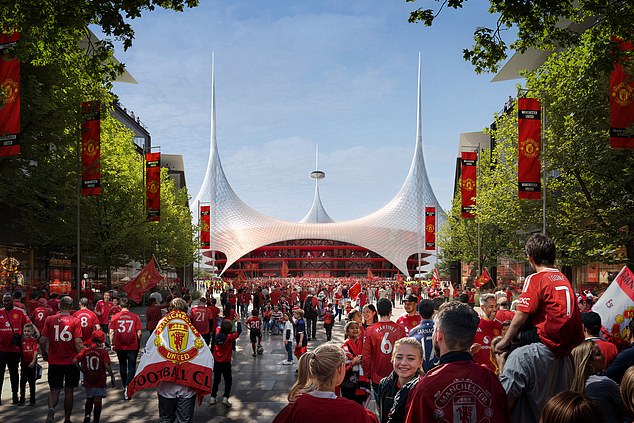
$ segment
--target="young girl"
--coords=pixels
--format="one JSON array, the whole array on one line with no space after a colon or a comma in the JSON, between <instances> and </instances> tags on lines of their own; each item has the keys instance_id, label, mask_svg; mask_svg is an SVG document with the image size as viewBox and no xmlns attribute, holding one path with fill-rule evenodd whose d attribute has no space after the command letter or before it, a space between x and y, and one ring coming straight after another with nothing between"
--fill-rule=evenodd
<instances>
[{"instance_id":1,"label":"young girl","mask_svg":"<svg viewBox=\"0 0 634 423\"><path fill-rule=\"evenodd\" d=\"M371 304L368 304L363 307L362 311L363 321L363 326L366 330L369 326L378 322L378 315L377 310L375 306Z\"/></svg>"},{"instance_id":2,"label":"young girl","mask_svg":"<svg viewBox=\"0 0 634 423\"><path fill-rule=\"evenodd\" d=\"M363 340L361 337L361 331L359 323L355 321L349 321L344 328L346 339L342 347L346 357L346 373L343 381L340 386L341 396L352 400L364 406L369 396L369 390L365 389L360 385L360 380L363 372L361 367Z\"/></svg>"},{"instance_id":3,"label":"young girl","mask_svg":"<svg viewBox=\"0 0 634 423\"><path fill-rule=\"evenodd\" d=\"M404 421L406 410L407 396L409 391L418 380L418 376L422 373L421 369L423 358L423 351L422 344L414 338L401 338L395 342L394 348L392 356L393 372L389 375L381 380L377 394L380 419L382 423L388 422L388 416L391 422L395 423ZM395 400L398 393L398 401Z\"/></svg>"},{"instance_id":4,"label":"young girl","mask_svg":"<svg viewBox=\"0 0 634 423\"><path fill-rule=\"evenodd\" d=\"M328 303L323 310L323 322L326 334L326 341L330 341L332 337L332 329L334 325L334 320L335 320L333 311L332 307L332 303Z\"/></svg>"},{"instance_id":5,"label":"young girl","mask_svg":"<svg viewBox=\"0 0 634 423\"><path fill-rule=\"evenodd\" d=\"M25 402L26 385L28 381L30 392L30 399L29 404L34 406L35 402L36 374L36 369L38 350L38 341L34 336L36 331L35 326L31 323L26 323L23 328L21 344L21 364L20 387L20 398L17 405L23 405Z\"/></svg>"},{"instance_id":6,"label":"young girl","mask_svg":"<svg viewBox=\"0 0 634 423\"><path fill-rule=\"evenodd\" d=\"M355 402L342 397L338 397L335 393L335 387L341 383L345 375L345 355L342 349L333 343L326 343L318 347L313 351L305 353L300 359L299 365L298 380L291 389L288 396L290 404L277 415L272 423L321 423L325 421L355 423L378 423L376 416Z\"/></svg>"},{"instance_id":7,"label":"young girl","mask_svg":"<svg viewBox=\"0 0 634 423\"><path fill-rule=\"evenodd\" d=\"M298 359L306 352L307 348L307 343L308 339L306 335L306 326L304 318L304 311L301 309L294 311L293 316L295 320L295 338L296 344L294 354Z\"/></svg>"},{"instance_id":8,"label":"young girl","mask_svg":"<svg viewBox=\"0 0 634 423\"><path fill-rule=\"evenodd\" d=\"M293 339L292 341L293 333L293 324L290 319L288 314L285 314L283 318L284 319L283 340L284 345L287 353L287 360L282 362L281 364L286 365L293 365L293 351L292 347Z\"/></svg>"}]
</instances>

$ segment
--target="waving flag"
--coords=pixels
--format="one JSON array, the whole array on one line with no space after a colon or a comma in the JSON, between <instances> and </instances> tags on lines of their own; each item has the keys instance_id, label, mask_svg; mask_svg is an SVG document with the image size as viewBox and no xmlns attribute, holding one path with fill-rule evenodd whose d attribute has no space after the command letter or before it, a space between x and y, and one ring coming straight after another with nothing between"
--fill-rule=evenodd
<instances>
[{"instance_id":1,"label":"waving flag","mask_svg":"<svg viewBox=\"0 0 634 423\"><path fill-rule=\"evenodd\" d=\"M136 375L127 386L127 394L130 398L135 393L144 389L155 387L161 382L171 382L192 388L198 393L200 402L203 396L211 392L214 360L210 350L187 316L185 312L176 310L168 313L158 324L156 328L147 341L145 354L141 358Z\"/></svg>"},{"instance_id":2,"label":"waving flag","mask_svg":"<svg viewBox=\"0 0 634 423\"><path fill-rule=\"evenodd\" d=\"M482 272L478 278L473 283L476 288L480 288L491 280L491 278L488 273L486 269L487 268L483 268Z\"/></svg>"},{"instance_id":3,"label":"waving flag","mask_svg":"<svg viewBox=\"0 0 634 423\"><path fill-rule=\"evenodd\" d=\"M432 282L433 281L437 282L441 280L440 279L438 271L435 267L433 270Z\"/></svg>"},{"instance_id":4,"label":"waving flag","mask_svg":"<svg viewBox=\"0 0 634 423\"><path fill-rule=\"evenodd\" d=\"M612 337L619 341L626 340L627 325L634 316L634 273L625 265L604 293L597 301L591 309L600 315L603 326Z\"/></svg>"},{"instance_id":5,"label":"waving flag","mask_svg":"<svg viewBox=\"0 0 634 423\"><path fill-rule=\"evenodd\" d=\"M141 271L136 277L123 287L130 300L138 303L141 301L143 293L144 293L153 287L164 278L158 271L155 265L155 259L153 255L150 261Z\"/></svg>"},{"instance_id":6,"label":"waving flag","mask_svg":"<svg viewBox=\"0 0 634 423\"><path fill-rule=\"evenodd\" d=\"M361 291L361 286L359 282L357 282L350 288L348 293L350 298L353 300L357 300L358 297Z\"/></svg>"}]
</instances>

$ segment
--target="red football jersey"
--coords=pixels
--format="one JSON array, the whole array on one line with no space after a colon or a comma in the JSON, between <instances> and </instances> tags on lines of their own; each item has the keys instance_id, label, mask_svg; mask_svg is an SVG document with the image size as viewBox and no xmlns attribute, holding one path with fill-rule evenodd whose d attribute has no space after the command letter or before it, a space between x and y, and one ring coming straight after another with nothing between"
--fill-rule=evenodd
<instances>
[{"instance_id":1,"label":"red football jersey","mask_svg":"<svg viewBox=\"0 0 634 423\"><path fill-rule=\"evenodd\" d=\"M574 347L581 343L584 339L580 314L574 292L568 279L557 269L545 269L539 272L529 275L524 284L523 291L518 299L517 310L530 314L532 323L536 327L539 338L557 356L567 356Z\"/></svg>"},{"instance_id":2,"label":"red football jersey","mask_svg":"<svg viewBox=\"0 0 634 423\"><path fill-rule=\"evenodd\" d=\"M86 309L80 309L73 314L73 316L79 319L82 332L82 340L85 345L91 344L92 338L92 334L95 329L95 326L100 323L95 313L90 310Z\"/></svg>"},{"instance_id":3,"label":"red football jersey","mask_svg":"<svg viewBox=\"0 0 634 423\"><path fill-rule=\"evenodd\" d=\"M486 320L482 318L481 319L472 343L477 343L481 346L480 350L473 355L474 360L479 364L487 367L494 372L496 371L496 364L492 361L491 350L491 343L493 339L501 334L501 324L495 320Z\"/></svg>"},{"instance_id":4,"label":"red football jersey","mask_svg":"<svg viewBox=\"0 0 634 423\"><path fill-rule=\"evenodd\" d=\"M124 310L112 316L110 323L109 329L114 331L114 338L112 341L116 350L139 350L139 341L137 335L138 331L142 331L142 327L139 316L128 310Z\"/></svg>"},{"instance_id":5,"label":"red football jersey","mask_svg":"<svg viewBox=\"0 0 634 423\"><path fill-rule=\"evenodd\" d=\"M47 337L49 342L48 360L49 364L58 365L72 365L77 352L75 346L75 339L81 339L82 335L80 320L73 316L62 314L57 314L52 316L47 317L43 328L42 335Z\"/></svg>"},{"instance_id":6,"label":"red football jersey","mask_svg":"<svg viewBox=\"0 0 634 423\"><path fill-rule=\"evenodd\" d=\"M93 387L106 387L106 366L111 363L108 352L102 348L89 347L84 349L78 354L76 359L82 370L83 376L83 386L88 388Z\"/></svg>"},{"instance_id":7,"label":"red football jersey","mask_svg":"<svg viewBox=\"0 0 634 423\"><path fill-rule=\"evenodd\" d=\"M246 326L251 330L260 330L262 326L262 322L260 318L252 316L248 318L246 322Z\"/></svg>"},{"instance_id":8,"label":"red football jersey","mask_svg":"<svg viewBox=\"0 0 634 423\"><path fill-rule=\"evenodd\" d=\"M28 338L22 338L21 349L21 362L23 365L27 365L32 362L34 358L38 351L38 341L33 337Z\"/></svg>"},{"instance_id":9,"label":"red football jersey","mask_svg":"<svg viewBox=\"0 0 634 423\"><path fill-rule=\"evenodd\" d=\"M33 323L41 334L47 317L53 314L53 310L47 305L45 306L40 306L34 309L32 315L32 319Z\"/></svg>"},{"instance_id":10,"label":"red football jersey","mask_svg":"<svg viewBox=\"0 0 634 423\"><path fill-rule=\"evenodd\" d=\"M24 310L16 307L14 307L8 311L4 308L0 309L0 351L19 353L19 346L11 344L14 333L18 334L22 334L23 326L30 321Z\"/></svg>"},{"instance_id":11,"label":"red football jersey","mask_svg":"<svg viewBox=\"0 0 634 423\"><path fill-rule=\"evenodd\" d=\"M411 316L410 316L405 313L406 314L404 314L398 318L396 322L404 327L407 334L412 329L417 326L418 326L422 319L422 318L419 314L415 314Z\"/></svg>"},{"instance_id":12,"label":"red football jersey","mask_svg":"<svg viewBox=\"0 0 634 423\"><path fill-rule=\"evenodd\" d=\"M403 325L390 321L388 322L379 322L368 327L365 331L365 338L363 346L362 363L363 370L365 375L371 378L372 382L378 384L382 378L390 374L392 367L391 358L394 344L397 340L407 336Z\"/></svg>"},{"instance_id":13,"label":"red football jersey","mask_svg":"<svg viewBox=\"0 0 634 423\"><path fill-rule=\"evenodd\" d=\"M407 407L406 423L431 422L439 421L450 422L476 422L507 423L511 421L505 392L500 382L495 374L486 368L478 365L470 361L458 361L445 364L432 369L413 387L408 396Z\"/></svg>"},{"instance_id":14,"label":"red football jersey","mask_svg":"<svg viewBox=\"0 0 634 423\"><path fill-rule=\"evenodd\" d=\"M206 334L210 333L209 320L212 319L212 314L210 309L206 306L197 306L190 309L189 315L191 322L200 334Z\"/></svg>"},{"instance_id":15,"label":"red football jersey","mask_svg":"<svg viewBox=\"0 0 634 423\"><path fill-rule=\"evenodd\" d=\"M107 325L108 323L108 319L110 315L110 311L114 304L110 301L99 300L95 307L95 311L98 311L102 314L98 314L99 323Z\"/></svg>"}]
</instances>

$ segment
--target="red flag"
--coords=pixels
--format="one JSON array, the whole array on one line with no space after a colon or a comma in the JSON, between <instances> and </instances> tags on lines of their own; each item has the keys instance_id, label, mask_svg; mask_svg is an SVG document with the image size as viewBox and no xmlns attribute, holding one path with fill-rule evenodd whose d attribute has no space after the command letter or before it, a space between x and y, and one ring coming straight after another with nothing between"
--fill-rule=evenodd
<instances>
[{"instance_id":1,"label":"red flag","mask_svg":"<svg viewBox=\"0 0 634 423\"><path fill-rule=\"evenodd\" d=\"M352 300L357 300L358 297L361 292L361 286L359 282L356 282L349 290L348 292L349 296Z\"/></svg>"},{"instance_id":2,"label":"red flag","mask_svg":"<svg viewBox=\"0 0 634 423\"><path fill-rule=\"evenodd\" d=\"M281 276L283 277L287 277L289 273L288 265L285 259L282 261L281 272Z\"/></svg>"},{"instance_id":3,"label":"red flag","mask_svg":"<svg viewBox=\"0 0 634 423\"><path fill-rule=\"evenodd\" d=\"M161 164L160 153L146 153L146 221L160 221L160 174Z\"/></svg>"},{"instance_id":4,"label":"red flag","mask_svg":"<svg viewBox=\"0 0 634 423\"><path fill-rule=\"evenodd\" d=\"M435 267L433 270L433 272L432 281L436 282L440 281L440 279L438 271Z\"/></svg>"},{"instance_id":5,"label":"red flag","mask_svg":"<svg viewBox=\"0 0 634 423\"><path fill-rule=\"evenodd\" d=\"M367 279L373 279L374 277L373 273L369 267L367 270Z\"/></svg>"},{"instance_id":6,"label":"red flag","mask_svg":"<svg viewBox=\"0 0 634 423\"><path fill-rule=\"evenodd\" d=\"M610 79L610 144L611 148L615 148L634 149L634 130L632 127L634 124L634 81L621 63L616 63ZM619 42L621 50L631 50L633 47L632 42Z\"/></svg>"},{"instance_id":7,"label":"red flag","mask_svg":"<svg viewBox=\"0 0 634 423\"><path fill-rule=\"evenodd\" d=\"M6 35L0 34L0 88L5 92L4 100L0 107L0 156L8 156L20 154L20 66L20 60L8 57L6 54L1 54L5 49L14 45L19 40L19 33L16 32L10 35Z\"/></svg>"},{"instance_id":8,"label":"red flag","mask_svg":"<svg viewBox=\"0 0 634 423\"><path fill-rule=\"evenodd\" d=\"M202 224L200 236L201 245L201 249L210 249L210 206L200 206L201 224Z\"/></svg>"},{"instance_id":9,"label":"red flag","mask_svg":"<svg viewBox=\"0 0 634 423\"><path fill-rule=\"evenodd\" d=\"M477 289L481 287L491 280L491 278L488 273L486 269L487 268L483 268L481 275L474 281L474 285Z\"/></svg>"},{"instance_id":10,"label":"red flag","mask_svg":"<svg viewBox=\"0 0 634 423\"><path fill-rule=\"evenodd\" d=\"M436 211L435 207L426 207L425 212L425 250L435 250L436 245L435 241L436 223Z\"/></svg>"},{"instance_id":11,"label":"red flag","mask_svg":"<svg viewBox=\"0 0 634 423\"><path fill-rule=\"evenodd\" d=\"M541 166L540 162L541 140L541 108L539 100L531 98L518 98L518 193L519 199L530 199L537 200L541 199Z\"/></svg>"},{"instance_id":12,"label":"red flag","mask_svg":"<svg viewBox=\"0 0 634 423\"><path fill-rule=\"evenodd\" d=\"M81 132L82 140L81 144L82 148L81 154L82 160L82 179L81 194L85 196L90 195L100 195L100 101L89 101L87 102L82 102L82 117Z\"/></svg>"},{"instance_id":13,"label":"red flag","mask_svg":"<svg viewBox=\"0 0 634 423\"><path fill-rule=\"evenodd\" d=\"M477 165L477 152L462 152L462 169L461 167L462 174L461 178L462 210L462 218L475 218L474 210L476 193Z\"/></svg>"},{"instance_id":14,"label":"red flag","mask_svg":"<svg viewBox=\"0 0 634 423\"><path fill-rule=\"evenodd\" d=\"M143 293L144 293L153 287L163 279L163 278L158 271L155 265L155 260L153 256L148 263L135 278L123 287L129 299L138 303L141 301Z\"/></svg>"},{"instance_id":15,"label":"red flag","mask_svg":"<svg viewBox=\"0 0 634 423\"><path fill-rule=\"evenodd\" d=\"M397 282L400 283L401 283L403 279L402 280L402 276L399 271L397 274Z\"/></svg>"}]
</instances>

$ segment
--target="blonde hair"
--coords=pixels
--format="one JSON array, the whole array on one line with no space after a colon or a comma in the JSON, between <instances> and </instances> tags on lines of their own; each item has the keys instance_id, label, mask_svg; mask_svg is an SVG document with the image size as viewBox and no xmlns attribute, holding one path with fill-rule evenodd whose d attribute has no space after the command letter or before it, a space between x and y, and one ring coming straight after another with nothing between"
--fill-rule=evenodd
<instances>
[{"instance_id":1,"label":"blonde hair","mask_svg":"<svg viewBox=\"0 0 634 423\"><path fill-rule=\"evenodd\" d=\"M628 415L634 415L634 366L630 366L625 372L622 379L620 386L620 390L624 405Z\"/></svg>"},{"instance_id":2,"label":"blonde hair","mask_svg":"<svg viewBox=\"0 0 634 423\"><path fill-rule=\"evenodd\" d=\"M396 354L397 347L403 345L410 346L416 350L422 360L424 356L424 351L421 342L414 338L409 337L405 337L400 339L395 342L392 354L392 361Z\"/></svg>"},{"instance_id":3,"label":"blonde hair","mask_svg":"<svg viewBox=\"0 0 634 423\"><path fill-rule=\"evenodd\" d=\"M336 371L345 363L346 357L342 349L336 343L330 342L319 346L313 351L305 353L300 357L298 367L298 378L295 384L291 388L288 395L289 402L294 402L300 394L316 390L319 385L325 385L332 381L336 374Z\"/></svg>"},{"instance_id":4,"label":"blonde hair","mask_svg":"<svg viewBox=\"0 0 634 423\"><path fill-rule=\"evenodd\" d=\"M570 390L576 392L583 394L585 390L585 384L592 371L592 365L594 349L599 347L593 340L585 340L571 351L572 356L575 368L575 373L572 382Z\"/></svg>"},{"instance_id":5,"label":"blonde hair","mask_svg":"<svg viewBox=\"0 0 634 423\"><path fill-rule=\"evenodd\" d=\"M188 308L187 302L181 298L174 298L169 304L168 308L170 311L173 310L178 310L182 311L187 312Z\"/></svg>"}]
</instances>

